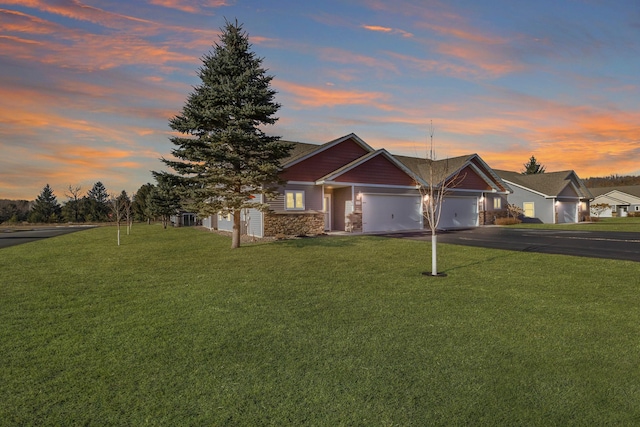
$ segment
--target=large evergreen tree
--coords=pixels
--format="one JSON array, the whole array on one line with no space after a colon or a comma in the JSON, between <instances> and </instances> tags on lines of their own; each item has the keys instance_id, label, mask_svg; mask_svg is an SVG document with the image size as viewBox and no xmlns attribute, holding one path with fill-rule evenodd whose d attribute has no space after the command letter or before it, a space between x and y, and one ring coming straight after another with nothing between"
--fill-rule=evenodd
<instances>
[{"instance_id":1,"label":"large evergreen tree","mask_svg":"<svg viewBox=\"0 0 640 427\"><path fill-rule=\"evenodd\" d=\"M201 83L189 96L181 113L170 120L170 127L183 135L170 138L176 148L171 151L176 160L161 159L178 174L159 172L154 173L156 180L190 190L184 196L190 203L189 208L204 216L220 212L224 214L231 213L234 217L232 248L240 247L240 214L242 209L251 208L266 209L267 205L255 202L252 195L258 193L273 195L275 190L274 185L279 182L280 160L287 156L291 147L274 136L267 136L260 127L273 124L278 120L274 115L281 106L274 101L275 91L270 88L271 78L262 67L262 60L252 53L248 35L237 22L226 22L218 43L214 44L214 52L203 56L203 64L198 73Z\"/></svg>"},{"instance_id":2,"label":"large evergreen tree","mask_svg":"<svg viewBox=\"0 0 640 427\"><path fill-rule=\"evenodd\" d=\"M54 222L58 222L60 218L61 208L54 193L49 184L46 184L42 191L35 201L29 216L29 222L43 222L47 223Z\"/></svg>"},{"instance_id":3,"label":"large evergreen tree","mask_svg":"<svg viewBox=\"0 0 640 427\"><path fill-rule=\"evenodd\" d=\"M525 169L522 172L523 175L537 174L544 173L545 171L545 167L537 162L537 160L533 154L527 163L523 165Z\"/></svg>"}]
</instances>

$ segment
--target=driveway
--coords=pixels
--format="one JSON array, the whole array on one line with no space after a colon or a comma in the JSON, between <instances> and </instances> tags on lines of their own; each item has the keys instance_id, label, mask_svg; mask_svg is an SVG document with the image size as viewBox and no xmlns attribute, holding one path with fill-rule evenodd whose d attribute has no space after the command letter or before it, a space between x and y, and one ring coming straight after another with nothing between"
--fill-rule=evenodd
<instances>
[{"instance_id":1,"label":"driveway","mask_svg":"<svg viewBox=\"0 0 640 427\"><path fill-rule=\"evenodd\" d=\"M30 242L61 235L88 229L93 226L52 226L50 227L40 227L29 229L14 229L10 228L4 229L0 229L0 249L2 248Z\"/></svg>"},{"instance_id":2,"label":"driveway","mask_svg":"<svg viewBox=\"0 0 640 427\"><path fill-rule=\"evenodd\" d=\"M544 229L523 229L490 226L464 230L443 232L438 234L438 242L445 243L518 251L533 252L635 261L640 263L640 233L587 231L575 231ZM430 231L419 231L384 234L387 236L423 240L431 240Z\"/></svg>"}]
</instances>

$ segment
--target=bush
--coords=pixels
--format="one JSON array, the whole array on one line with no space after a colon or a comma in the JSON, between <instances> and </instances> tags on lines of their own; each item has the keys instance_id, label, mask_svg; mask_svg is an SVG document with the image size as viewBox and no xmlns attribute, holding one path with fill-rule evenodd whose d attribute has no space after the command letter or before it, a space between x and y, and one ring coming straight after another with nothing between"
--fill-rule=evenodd
<instances>
[{"instance_id":1,"label":"bush","mask_svg":"<svg viewBox=\"0 0 640 427\"><path fill-rule=\"evenodd\" d=\"M495 224L498 225L512 225L519 224L522 222L519 218L505 217L503 218L496 218L495 220Z\"/></svg>"}]
</instances>

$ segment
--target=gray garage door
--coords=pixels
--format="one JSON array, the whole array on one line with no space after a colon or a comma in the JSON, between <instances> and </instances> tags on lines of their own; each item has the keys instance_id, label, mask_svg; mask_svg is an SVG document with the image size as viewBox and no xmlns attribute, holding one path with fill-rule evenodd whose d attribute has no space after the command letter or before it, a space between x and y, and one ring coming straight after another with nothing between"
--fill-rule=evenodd
<instances>
[{"instance_id":1,"label":"gray garage door","mask_svg":"<svg viewBox=\"0 0 640 427\"><path fill-rule=\"evenodd\" d=\"M362 217L363 223L362 227L364 232L409 230L422 228L422 221L420 196L381 195L375 194L363 194L362 199Z\"/></svg>"},{"instance_id":2,"label":"gray garage door","mask_svg":"<svg viewBox=\"0 0 640 427\"><path fill-rule=\"evenodd\" d=\"M438 228L444 229L453 228L459 228L474 227L478 225L478 213L477 206L478 202L476 197L445 197L442 206L442 212Z\"/></svg>"}]
</instances>

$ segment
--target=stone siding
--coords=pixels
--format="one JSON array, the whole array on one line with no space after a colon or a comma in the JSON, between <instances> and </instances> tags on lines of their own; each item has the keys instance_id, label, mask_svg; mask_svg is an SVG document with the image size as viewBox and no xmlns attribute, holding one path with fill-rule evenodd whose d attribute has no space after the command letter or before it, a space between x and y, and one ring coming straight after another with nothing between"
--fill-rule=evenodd
<instances>
[{"instance_id":1,"label":"stone siding","mask_svg":"<svg viewBox=\"0 0 640 427\"><path fill-rule=\"evenodd\" d=\"M290 236L311 235L324 234L324 214L316 212L282 213L269 212L264 215L264 237Z\"/></svg>"}]
</instances>

